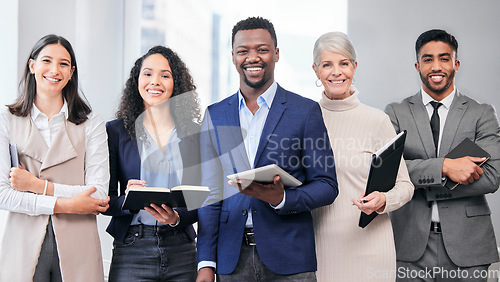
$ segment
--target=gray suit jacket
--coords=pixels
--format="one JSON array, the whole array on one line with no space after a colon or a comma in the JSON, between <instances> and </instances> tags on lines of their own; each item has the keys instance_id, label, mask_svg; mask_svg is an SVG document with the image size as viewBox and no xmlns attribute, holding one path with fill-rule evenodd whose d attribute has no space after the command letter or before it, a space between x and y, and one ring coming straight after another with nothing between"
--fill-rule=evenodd
<instances>
[{"instance_id":1,"label":"gray suit jacket","mask_svg":"<svg viewBox=\"0 0 500 282\"><path fill-rule=\"evenodd\" d=\"M405 145L404 156L411 179L416 189L412 200L404 206L391 214L398 260L409 262L417 261L424 253L429 236L431 220L431 201L437 200L444 244L449 257L457 266L466 267L489 264L499 260L496 240L490 216L490 210L484 194L495 192L499 188L500 158L500 130L497 116L493 107L487 104L481 104L457 91L449 111L443 131L439 156L436 156L428 114L422 102L421 92L407 98L400 103L393 103L387 106L386 110L397 132L407 130L408 134ZM465 138L469 138L491 155L491 159L482 166L484 173L478 180L468 185L460 185L451 191L446 187L451 181L442 178L441 173L444 156Z\"/></svg>"}]
</instances>

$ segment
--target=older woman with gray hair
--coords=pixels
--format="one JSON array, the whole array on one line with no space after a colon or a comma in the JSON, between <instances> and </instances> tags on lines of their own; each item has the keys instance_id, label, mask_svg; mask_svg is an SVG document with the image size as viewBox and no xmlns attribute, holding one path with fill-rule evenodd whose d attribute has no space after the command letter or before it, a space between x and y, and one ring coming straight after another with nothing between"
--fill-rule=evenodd
<instances>
[{"instance_id":1,"label":"older woman with gray hair","mask_svg":"<svg viewBox=\"0 0 500 282\"><path fill-rule=\"evenodd\" d=\"M330 32L319 37L315 44L313 53L314 59L313 68L318 78L316 85L323 88L320 104L334 154L340 194L333 204L319 208L313 211L318 266L317 277L319 281L394 281L396 277L396 261L392 227L387 213L401 207L412 198L414 188L409 178L407 167L402 159L395 186L386 193L376 191L364 196L372 154L393 138L396 134L389 118L383 111L361 104L358 90L352 85L357 65L355 48L346 34L339 32ZM360 211L370 214L374 212L380 214L365 228L358 227Z\"/></svg>"}]
</instances>

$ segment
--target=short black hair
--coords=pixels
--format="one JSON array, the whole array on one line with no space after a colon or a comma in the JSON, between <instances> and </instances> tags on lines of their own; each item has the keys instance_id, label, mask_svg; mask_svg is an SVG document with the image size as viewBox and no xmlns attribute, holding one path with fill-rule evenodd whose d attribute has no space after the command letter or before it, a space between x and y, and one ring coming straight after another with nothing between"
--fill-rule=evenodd
<instances>
[{"instance_id":1,"label":"short black hair","mask_svg":"<svg viewBox=\"0 0 500 282\"><path fill-rule=\"evenodd\" d=\"M277 45L277 39L273 24L268 20L261 17L250 17L248 18L240 21L236 23L232 30L232 46L234 45L234 41L236 33L241 30L246 30L263 29L267 30L270 34L274 42L274 46L276 49Z\"/></svg>"},{"instance_id":2,"label":"short black hair","mask_svg":"<svg viewBox=\"0 0 500 282\"><path fill-rule=\"evenodd\" d=\"M433 29L425 32L420 35L417 39L415 44L415 48L417 59L418 62L418 56L420 49L421 51L422 46L429 42L434 41L438 41L443 42L447 44L458 54L458 43L455 37L444 30L438 29Z\"/></svg>"}]
</instances>

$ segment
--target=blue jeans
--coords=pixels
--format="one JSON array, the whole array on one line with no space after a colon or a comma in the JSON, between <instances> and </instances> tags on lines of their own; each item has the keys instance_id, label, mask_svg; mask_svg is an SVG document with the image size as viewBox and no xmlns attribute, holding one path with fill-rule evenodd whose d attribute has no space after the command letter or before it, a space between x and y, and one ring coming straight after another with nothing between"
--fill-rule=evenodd
<instances>
[{"instance_id":1,"label":"blue jeans","mask_svg":"<svg viewBox=\"0 0 500 282\"><path fill-rule=\"evenodd\" d=\"M187 281L191 282L196 280L197 273L196 264L196 250L194 241L190 240L184 231L163 226L131 225L124 242L114 241L113 254L109 275L109 282L120 281Z\"/></svg>"}]
</instances>

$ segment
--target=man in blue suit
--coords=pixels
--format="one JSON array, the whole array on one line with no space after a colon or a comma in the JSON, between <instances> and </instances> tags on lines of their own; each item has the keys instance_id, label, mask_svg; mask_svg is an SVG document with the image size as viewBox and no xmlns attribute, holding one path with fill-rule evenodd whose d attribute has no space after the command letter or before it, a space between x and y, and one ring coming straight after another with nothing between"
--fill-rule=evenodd
<instances>
[{"instance_id":1,"label":"man in blue suit","mask_svg":"<svg viewBox=\"0 0 500 282\"><path fill-rule=\"evenodd\" d=\"M268 20L258 17L240 21L234 27L232 33L232 60L240 76L240 88L238 92L220 102L208 107L202 127L201 146L202 174L202 184L212 189L206 206L199 209L198 260L199 273L197 281L214 281L216 271L219 281L315 281L316 259L311 210L333 202L338 192L333 154L323 121L321 111L317 103L281 88L274 80L274 67L279 58L276 36L273 25ZM273 183L227 183L226 175L275 163L304 184L296 187L285 187L279 177L275 177Z\"/></svg>"}]
</instances>

